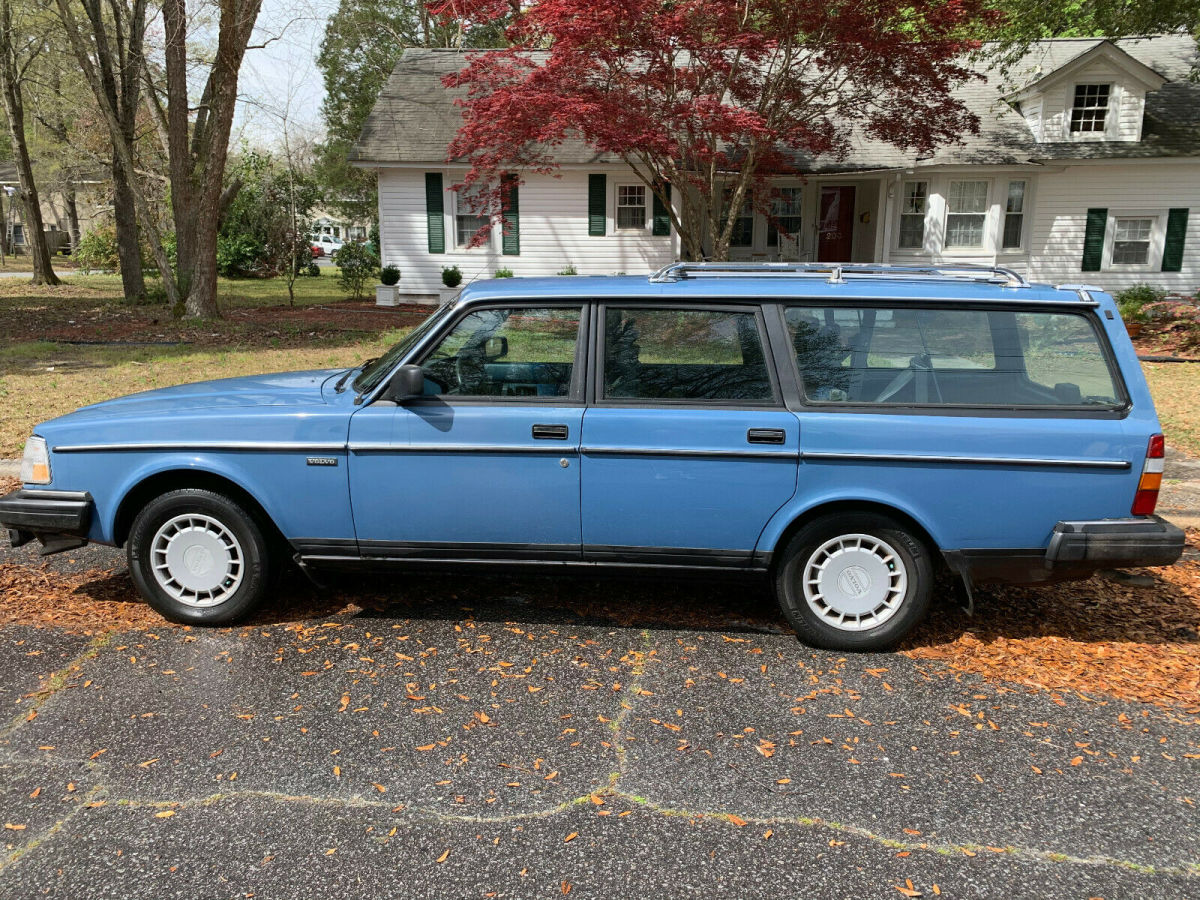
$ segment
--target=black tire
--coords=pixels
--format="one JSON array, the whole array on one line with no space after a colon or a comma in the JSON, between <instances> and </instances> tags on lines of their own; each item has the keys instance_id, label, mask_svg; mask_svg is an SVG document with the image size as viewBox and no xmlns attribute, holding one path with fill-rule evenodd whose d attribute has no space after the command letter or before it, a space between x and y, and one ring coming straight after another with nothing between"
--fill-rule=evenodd
<instances>
[{"instance_id":1,"label":"black tire","mask_svg":"<svg viewBox=\"0 0 1200 900\"><path fill-rule=\"evenodd\" d=\"M925 617L930 603L933 569L929 553L924 544L893 520L882 515L866 512L826 516L808 523L789 540L779 557L774 582L776 597L783 612L801 640L816 647L841 651L874 651L891 649ZM805 589L806 571L810 577L809 593Z\"/></svg>"},{"instance_id":2,"label":"black tire","mask_svg":"<svg viewBox=\"0 0 1200 900\"><path fill-rule=\"evenodd\" d=\"M184 624L215 625L231 623L247 615L261 603L271 582L271 553L263 529L245 509L225 495L202 489L180 489L159 496L146 505L134 519L127 545L128 564L135 585L148 603L170 621Z\"/></svg>"}]
</instances>

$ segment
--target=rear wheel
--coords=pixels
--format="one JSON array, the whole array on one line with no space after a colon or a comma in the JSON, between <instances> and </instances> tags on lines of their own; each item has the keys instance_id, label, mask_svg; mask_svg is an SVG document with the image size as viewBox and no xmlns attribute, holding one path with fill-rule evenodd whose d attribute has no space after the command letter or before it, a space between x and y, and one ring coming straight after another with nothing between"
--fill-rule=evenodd
<instances>
[{"instance_id":1,"label":"rear wheel","mask_svg":"<svg viewBox=\"0 0 1200 900\"><path fill-rule=\"evenodd\" d=\"M127 551L131 575L141 595L168 620L189 624L225 624L245 616L264 599L269 582L270 555L267 541L255 519L233 500L219 493L200 489L175 490L153 500L136 516L131 529Z\"/></svg>"},{"instance_id":2,"label":"rear wheel","mask_svg":"<svg viewBox=\"0 0 1200 900\"><path fill-rule=\"evenodd\" d=\"M922 543L892 519L872 513L857 513L822 517L801 528L786 545L776 573L775 591L783 613L804 642L827 649L868 651L890 649L924 618L930 602L932 567L928 552Z\"/></svg>"}]
</instances>

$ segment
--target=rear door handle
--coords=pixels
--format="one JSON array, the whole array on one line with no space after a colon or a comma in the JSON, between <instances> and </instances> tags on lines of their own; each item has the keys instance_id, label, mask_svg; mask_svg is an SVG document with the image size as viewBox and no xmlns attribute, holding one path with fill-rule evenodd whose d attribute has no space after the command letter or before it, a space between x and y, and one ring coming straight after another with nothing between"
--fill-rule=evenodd
<instances>
[{"instance_id":1,"label":"rear door handle","mask_svg":"<svg viewBox=\"0 0 1200 900\"><path fill-rule=\"evenodd\" d=\"M569 435L569 429L567 425L561 424L534 424L532 427L532 436L534 439L553 440L567 440Z\"/></svg>"},{"instance_id":2,"label":"rear door handle","mask_svg":"<svg viewBox=\"0 0 1200 900\"><path fill-rule=\"evenodd\" d=\"M750 428L747 433L747 439L748 443L766 444L772 444L781 445L785 443L786 435L784 429L766 428Z\"/></svg>"}]
</instances>

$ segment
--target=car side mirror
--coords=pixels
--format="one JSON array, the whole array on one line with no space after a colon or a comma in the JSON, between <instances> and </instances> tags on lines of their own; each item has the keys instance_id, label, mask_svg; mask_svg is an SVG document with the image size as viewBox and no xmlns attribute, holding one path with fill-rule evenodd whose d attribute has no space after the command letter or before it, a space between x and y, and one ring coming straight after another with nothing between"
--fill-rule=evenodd
<instances>
[{"instance_id":1,"label":"car side mirror","mask_svg":"<svg viewBox=\"0 0 1200 900\"><path fill-rule=\"evenodd\" d=\"M489 360L494 360L502 358L508 354L508 342L505 336L489 338L486 342L484 348L484 356Z\"/></svg>"},{"instance_id":2,"label":"car side mirror","mask_svg":"<svg viewBox=\"0 0 1200 900\"><path fill-rule=\"evenodd\" d=\"M396 402L402 402L424 394L425 371L421 366L413 364L405 364L399 368L390 381L387 393L387 398Z\"/></svg>"}]
</instances>

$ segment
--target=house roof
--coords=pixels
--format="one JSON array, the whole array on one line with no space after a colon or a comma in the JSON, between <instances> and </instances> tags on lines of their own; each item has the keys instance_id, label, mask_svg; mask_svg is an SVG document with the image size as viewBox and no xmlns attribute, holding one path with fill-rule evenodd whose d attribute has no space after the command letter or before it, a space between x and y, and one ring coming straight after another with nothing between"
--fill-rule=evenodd
<instances>
[{"instance_id":1,"label":"house roof","mask_svg":"<svg viewBox=\"0 0 1200 900\"><path fill-rule=\"evenodd\" d=\"M796 169L811 173L864 171L934 165L979 164L1021 164L1050 160L1174 157L1200 157L1200 85L1187 80L1198 49L1192 36L1180 34L1124 39L1059 39L1035 42L1019 60L1001 69L988 59L970 63L982 77L961 85L953 92L980 120L979 134L965 136L960 144L939 148L932 156L922 157L856 131L845 158L794 156ZM406 49L398 61L348 158L363 166L398 164L445 164L447 148L461 125L461 110L453 102L466 92L444 88L440 79L464 66L466 51ZM1027 90L1057 71L1106 52L1113 59L1127 59L1126 67L1141 81L1153 83L1158 75L1167 82L1146 94L1143 140L1037 143L1024 119L1004 98ZM580 141L567 141L555 148L554 157L559 164L605 164L621 162L616 156L598 153Z\"/></svg>"}]
</instances>

